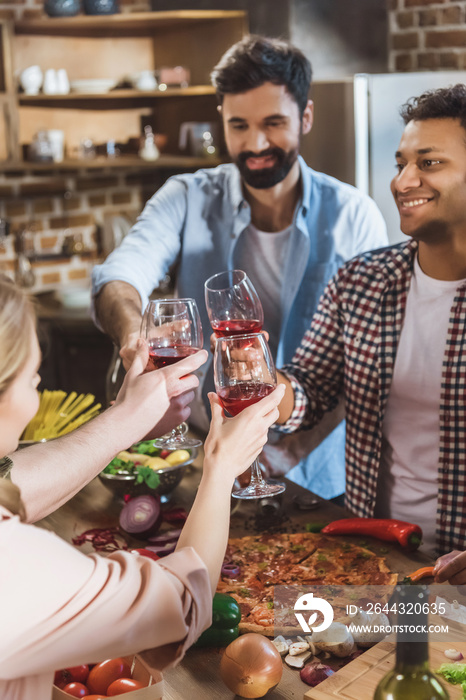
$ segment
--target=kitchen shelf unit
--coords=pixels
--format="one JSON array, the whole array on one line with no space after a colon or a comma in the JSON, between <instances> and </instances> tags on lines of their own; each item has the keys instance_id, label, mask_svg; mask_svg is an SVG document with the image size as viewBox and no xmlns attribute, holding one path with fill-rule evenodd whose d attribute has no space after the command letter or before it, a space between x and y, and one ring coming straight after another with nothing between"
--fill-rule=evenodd
<instances>
[{"instance_id":1,"label":"kitchen shelf unit","mask_svg":"<svg viewBox=\"0 0 466 700\"><path fill-rule=\"evenodd\" d=\"M3 169L10 174L31 172L37 173L51 174L58 172L97 171L105 172L122 169L130 171L175 170L191 170L206 167L213 167L223 162L217 158L206 158L170 155L161 155L157 161L145 161L136 156L121 156L113 159L101 157L79 160L67 159L61 162L53 163L44 163L28 161L9 161L3 164Z\"/></svg>"},{"instance_id":2,"label":"kitchen shelf unit","mask_svg":"<svg viewBox=\"0 0 466 700\"><path fill-rule=\"evenodd\" d=\"M119 14L107 16L80 16L68 18L49 18L0 23L0 38L4 70L0 78L0 140L4 136L5 146L0 148L0 160L4 169L38 170L44 168L40 164L22 160L23 145L29 143L40 128L63 130L69 153L76 151L82 138L90 138L97 144L112 140L120 143L141 135L142 125L151 124L155 132L167 134L167 142L160 160L148 164L136 157L94 162L68 158L65 163L48 165L50 169L134 168L139 164L142 169L173 168L181 170L217 164L221 158L210 160L190 157L178 148L179 127L183 121L213 122L221 134L221 126L216 107L215 91L210 84L210 72L225 50L247 33L247 17L244 11L221 11L199 10ZM28 95L18 92L13 77L30 65L38 64L44 73L49 68L66 68L70 81L97 78L109 78L119 82L139 71L181 65L189 68L191 77L189 87L175 87L147 92L134 89L117 89L101 94L70 93L66 95Z\"/></svg>"}]
</instances>

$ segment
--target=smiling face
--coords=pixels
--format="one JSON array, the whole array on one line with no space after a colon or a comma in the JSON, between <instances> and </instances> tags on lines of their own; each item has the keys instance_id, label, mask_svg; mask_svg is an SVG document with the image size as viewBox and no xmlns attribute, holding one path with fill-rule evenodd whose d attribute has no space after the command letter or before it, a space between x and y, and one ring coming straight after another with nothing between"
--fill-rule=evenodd
<instances>
[{"instance_id":1,"label":"smiling face","mask_svg":"<svg viewBox=\"0 0 466 700\"><path fill-rule=\"evenodd\" d=\"M400 214L400 224L402 232L421 241L447 240L458 236L466 241L466 132L457 119L446 118L409 121L404 131L396 157L398 173L392 180L391 189Z\"/></svg>"},{"instance_id":2,"label":"smiling face","mask_svg":"<svg viewBox=\"0 0 466 700\"><path fill-rule=\"evenodd\" d=\"M39 396L37 390L40 379L38 371L41 355L36 333L31 322L30 345L29 352L25 363L4 392L0 397L0 458L13 451L17 448L19 439L25 427L37 412L39 405Z\"/></svg>"},{"instance_id":3,"label":"smiling face","mask_svg":"<svg viewBox=\"0 0 466 700\"><path fill-rule=\"evenodd\" d=\"M259 87L240 94L226 94L221 107L227 147L245 182L252 188L261 189L270 188L283 181L294 167L298 167L297 159L301 135L309 132L312 125L312 103L309 101L301 120L297 104L284 85L266 83Z\"/></svg>"}]
</instances>

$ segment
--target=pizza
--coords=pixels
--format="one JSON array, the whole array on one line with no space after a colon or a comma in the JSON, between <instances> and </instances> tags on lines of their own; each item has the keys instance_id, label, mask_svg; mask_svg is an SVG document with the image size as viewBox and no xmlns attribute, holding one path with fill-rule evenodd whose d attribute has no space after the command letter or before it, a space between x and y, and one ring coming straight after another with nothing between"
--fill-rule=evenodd
<instances>
[{"instance_id":1,"label":"pizza","mask_svg":"<svg viewBox=\"0 0 466 700\"><path fill-rule=\"evenodd\" d=\"M239 604L242 615L239 632L257 632L273 637L277 628L276 612L274 608L274 587L280 584L280 597L289 595L288 615L292 618L287 621L286 616L280 619L280 633L296 633L296 621L293 610L299 587L325 586L327 593L326 598L337 608L344 608L345 604L341 599L341 586L375 586L390 587L397 583L397 575L390 572L383 558L360 546L323 535L307 533L273 533L229 539L225 560L228 564L219 581L217 592L231 595Z\"/></svg>"}]
</instances>

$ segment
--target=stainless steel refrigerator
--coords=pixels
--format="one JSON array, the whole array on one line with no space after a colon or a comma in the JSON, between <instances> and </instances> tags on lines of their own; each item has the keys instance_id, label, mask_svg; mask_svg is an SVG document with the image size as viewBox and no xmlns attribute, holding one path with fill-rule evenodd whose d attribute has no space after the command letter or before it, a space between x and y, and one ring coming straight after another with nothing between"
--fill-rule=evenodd
<instances>
[{"instance_id":1,"label":"stainless steel refrigerator","mask_svg":"<svg viewBox=\"0 0 466 700\"><path fill-rule=\"evenodd\" d=\"M301 152L310 166L354 185L374 198L386 221L390 241L394 243L407 239L399 230L399 218L390 190L390 182L395 173L395 155L404 126L399 113L400 108L409 98L420 95L424 91L466 82L466 71L447 71L397 74L358 74L351 78L333 81L315 82L311 96L314 101L314 124L310 135L303 138Z\"/></svg>"}]
</instances>

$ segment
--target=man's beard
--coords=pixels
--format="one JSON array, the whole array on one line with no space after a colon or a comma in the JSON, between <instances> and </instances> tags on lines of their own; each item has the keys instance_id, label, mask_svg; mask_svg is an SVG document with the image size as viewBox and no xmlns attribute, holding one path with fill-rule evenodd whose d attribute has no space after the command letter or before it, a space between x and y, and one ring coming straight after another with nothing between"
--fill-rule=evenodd
<instances>
[{"instance_id":1,"label":"man's beard","mask_svg":"<svg viewBox=\"0 0 466 700\"><path fill-rule=\"evenodd\" d=\"M283 181L290 171L297 159L298 153L298 146L288 152L278 147L274 147L264 150L257 154L252 152L241 152L234 160L244 181L250 186L257 189L265 189L270 188ZM248 158L266 157L271 156L275 157L276 162L273 166L257 170L253 170L249 169L246 163Z\"/></svg>"}]
</instances>

